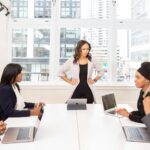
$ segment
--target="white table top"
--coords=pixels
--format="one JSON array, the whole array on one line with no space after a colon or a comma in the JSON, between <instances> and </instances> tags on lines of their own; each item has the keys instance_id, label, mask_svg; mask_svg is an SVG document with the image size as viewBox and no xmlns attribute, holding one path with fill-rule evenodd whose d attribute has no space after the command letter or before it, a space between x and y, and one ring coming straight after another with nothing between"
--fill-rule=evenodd
<instances>
[{"instance_id":1,"label":"white table top","mask_svg":"<svg viewBox=\"0 0 150 150\"><path fill-rule=\"evenodd\" d=\"M43 145L47 147L47 150L63 150L61 149L68 150L77 150L79 149L78 142L78 136L76 119L75 111L68 112L66 108L66 105L47 105L45 109L43 118L42 119L39 130L38 129L37 135L35 140L39 150L41 150L43 146ZM45 147L44 150L46 150Z\"/></svg>"},{"instance_id":2,"label":"white table top","mask_svg":"<svg viewBox=\"0 0 150 150\"><path fill-rule=\"evenodd\" d=\"M35 139L35 141L30 143L8 144L0 144L0 149L3 150L28 150L26 149L33 150L62 150L77 150L79 149L78 138L76 115L76 112L74 111L68 112L66 109L66 105L46 105L44 110L44 114L38 130ZM19 124L21 127L21 123L22 121L22 125L25 126L25 124L29 125L32 119L31 118L23 117L24 121L22 120ZM11 123L10 119L9 118L10 127L15 126L14 124L14 120L13 118ZM17 123L19 118L17 118L16 121ZM25 120L26 118L26 122Z\"/></svg>"},{"instance_id":3,"label":"white table top","mask_svg":"<svg viewBox=\"0 0 150 150\"><path fill-rule=\"evenodd\" d=\"M150 143L135 143L127 142L122 129L121 124L125 124L139 126L144 126L144 125L139 123L135 123L126 118L121 118L121 122L120 122L118 117L116 117L109 115L104 114L103 110L102 105L88 105L88 112L84 111L78 111L77 113L78 123L80 147L80 150L101 150L99 149L106 150L144 150L149 150L150 148ZM130 110L130 109L126 104L125 107L126 108Z\"/></svg>"},{"instance_id":4,"label":"white table top","mask_svg":"<svg viewBox=\"0 0 150 150\"><path fill-rule=\"evenodd\" d=\"M99 104L87 105L88 110L74 111L66 111L66 104L50 104L45 106L43 118L41 122L34 142L29 143L13 144L0 144L0 149L5 150L22 150L26 149L39 150L43 149L46 150L77 150L101 150L99 149L106 150L133 150L134 148L137 150L150 150L150 143L135 143L127 142L123 133L119 119L116 117L104 114L103 110L102 105ZM143 124L135 123L131 122L126 118L121 118L121 123L130 125L139 126L143 126ZM10 125L7 126L18 126L17 124L21 125L20 121L18 124L18 119L14 118L13 121L9 120L6 122ZM33 120L32 117L24 117L21 122L24 126L29 124L29 120ZM130 109L127 105L122 105L124 106Z\"/></svg>"}]
</instances>

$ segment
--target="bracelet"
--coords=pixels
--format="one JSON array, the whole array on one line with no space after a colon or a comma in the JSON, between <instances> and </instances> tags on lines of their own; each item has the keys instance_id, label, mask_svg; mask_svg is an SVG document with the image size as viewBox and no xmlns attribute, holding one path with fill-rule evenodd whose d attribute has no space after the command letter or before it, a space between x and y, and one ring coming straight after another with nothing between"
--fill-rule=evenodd
<instances>
[{"instance_id":1,"label":"bracelet","mask_svg":"<svg viewBox=\"0 0 150 150\"><path fill-rule=\"evenodd\" d=\"M97 83L97 79L93 79L95 83L96 81Z\"/></svg>"}]
</instances>

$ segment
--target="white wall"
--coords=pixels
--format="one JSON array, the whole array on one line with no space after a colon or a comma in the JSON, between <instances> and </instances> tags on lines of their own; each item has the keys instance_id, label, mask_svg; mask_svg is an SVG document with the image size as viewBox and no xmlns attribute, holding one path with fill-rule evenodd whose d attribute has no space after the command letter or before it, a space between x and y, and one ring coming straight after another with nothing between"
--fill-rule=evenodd
<instances>
[{"instance_id":1,"label":"white wall","mask_svg":"<svg viewBox=\"0 0 150 150\"><path fill-rule=\"evenodd\" d=\"M45 85L38 86L32 85L22 85L21 88L22 92L21 90L23 96L27 101L36 102L41 100L47 103L65 103L65 102L69 97L71 93L71 87L69 86L61 86L55 85L51 86ZM101 103L101 96L107 93L115 93L115 95L117 103L126 103L130 105L135 108L136 108L136 105L139 94L139 90L137 88L129 86L95 86L94 89L95 97L97 102L100 103Z\"/></svg>"}]
</instances>

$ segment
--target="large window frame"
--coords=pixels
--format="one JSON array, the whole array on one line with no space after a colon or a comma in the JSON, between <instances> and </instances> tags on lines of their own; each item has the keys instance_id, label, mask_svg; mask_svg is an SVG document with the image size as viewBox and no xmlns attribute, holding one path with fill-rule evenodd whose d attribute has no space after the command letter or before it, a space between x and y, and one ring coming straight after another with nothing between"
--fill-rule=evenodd
<instances>
[{"instance_id":1,"label":"large window frame","mask_svg":"<svg viewBox=\"0 0 150 150\"><path fill-rule=\"evenodd\" d=\"M108 31L109 36L108 37L109 59L108 57L109 63L108 61L109 66L108 73L108 81L102 84L103 83L100 82L96 84L99 85L103 85L103 84L110 85L134 85L134 83L126 83L122 82L118 83L116 80L117 70L117 30L122 29L132 30L133 29L141 29L150 30L150 19L142 19L138 20L134 19L117 19L116 14L116 1L112 0L112 4L110 10L112 15L107 19L99 19L95 18L87 19L81 19L77 18L70 19L64 18L60 18L60 8L61 4L60 0L57 1L51 1L53 2L52 7L51 18L34 18L34 13L30 16L27 18L9 18L8 29L8 39L9 51L8 55L11 62L12 41L12 37L11 37L13 28L14 29L26 29L30 28L37 29L50 29L50 37L51 41L50 48L51 49L49 71L50 69L49 83L51 83L51 81L57 82L61 84L59 80L58 79L59 66L60 48L60 32L61 28L106 28ZM28 7L30 9L34 7L34 0L30 0L30 4L29 2ZM41 83L44 84L44 82Z\"/></svg>"}]
</instances>

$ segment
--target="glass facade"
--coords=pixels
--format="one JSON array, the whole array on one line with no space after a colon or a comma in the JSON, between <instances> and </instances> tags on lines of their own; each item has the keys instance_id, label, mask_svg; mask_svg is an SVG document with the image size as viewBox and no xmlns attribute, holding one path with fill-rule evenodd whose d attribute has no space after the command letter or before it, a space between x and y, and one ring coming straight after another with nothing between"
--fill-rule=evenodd
<instances>
[{"instance_id":1,"label":"glass facade","mask_svg":"<svg viewBox=\"0 0 150 150\"><path fill-rule=\"evenodd\" d=\"M76 44L80 39L84 39L90 42L92 47L91 51L92 55L106 72L104 76L101 80L104 81L108 81L109 75L114 74L117 82L128 82L133 81L136 68L138 68L141 62L146 61L150 61L150 29L139 28L127 26L121 26L121 22L124 23L124 19L130 23L131 20L150 19L150 0L118 0L114 1L110 0L87 0L75 0L62 0L58 1L46 0L11 0L11 14L12 18L18 18L17 23L21 23L23 17L27 21L31 21L34 27L32 27L22 24L18 25L19 28L12 28L12 43L11 47L12 51L12 62L17 62L23 65L26 71L25 81L48 81L51 74L57 74L54 67L52 73L50 66L52 66L50 59L55 59L51 62L56 62L56 70L69 58L73 56ZM113 26L120 19L121 19L119 28ZM89 24L84 24L84 19L86 23L86 19L88 19ZM115 64L115 70L112 69L112 64ZM98 25L92 23L97 20ZM50 41L54 41L51 46ZM70 23L71 21L71 25L67 25Z\"/></svg>"},{"instance_id":2,"label":"glass facade","mask_svg":"<svg viewBox=\"0 0 150 150\"><path fill-rule=\"evenodd\" d=\"M50 72L49 67L50 46L50 30L46 29L40 29L36 30L32 29L13 29L12 36L12 62L21 64L23 67L25 71L24 81L48 81L49 73Z\"/></svg>"},{"instance_id":3,"label":"glass facade","mask_svg":"<svg viewBox=\"0 0 150 150\"><path fill-rule=\"evenodd\" d=\"M34 6L35 4L34 9L34 17L37 18L51 18L51 3L52 5L51 0L35 0L35 2Z\"/></svg>"},{"instance_id":4,"label":"glass facade","mask_svg":"<svg viewBox=\"0 0 150 150\"><path fill-rule=\"evenodd\" d=\"M12 6L11 11L11 16L14 18L27 18L28 14L28 0L12 0L11 3Z\"/></svg>"}]
</instances>

